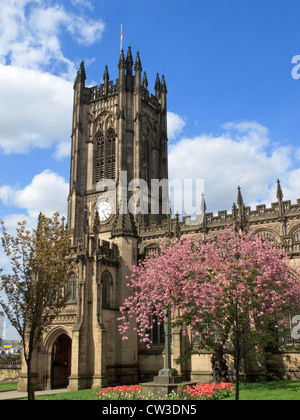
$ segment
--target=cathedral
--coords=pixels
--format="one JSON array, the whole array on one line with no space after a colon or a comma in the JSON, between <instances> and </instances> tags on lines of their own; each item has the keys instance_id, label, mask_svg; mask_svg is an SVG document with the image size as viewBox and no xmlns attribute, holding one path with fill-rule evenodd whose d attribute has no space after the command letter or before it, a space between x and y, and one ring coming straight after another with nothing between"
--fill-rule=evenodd
<instances>
[{"instance_id":1,"label":"cathedral","mask_svg":"<svg viewBox=\"0 0 300 420\"><path fill-rule=\"evenodd\" d=\"M108 66L104 72L101 86L87 87L84 63L80 66L74 85L70 188L68 200L68 227L71 233L72 249L68 279L69 301L43 338L36 350L32 365L32 371L36 389L49 389L67 387L70 391L91 388L98 388L112 384L135 383L152 379L164 365L164 329L158 325L151 331L153 344L150 350L140 341L132 328L128 341L123 341L118 331L119 308L130 291L127 285L130 268L151 251L157 251L162 238L196 236L203 237L209 233L214 233L237 220L240 228L247 228L263 238L274 237L291 257L291 266L300 266L300 199L294 204L284 199L279 181L277 181L277 194L270 208L262 204L254 210L244 204L240 186L231 213L220 211L215 215L206 211L206 205L203 198L201 215L192 220L189 216L180 220L178 214L172 218L162 189L156 190L150 181L168 179L167 94L166 79L157 74L153 95L148 89L147 75L143 71L139 52L134 60L129 46L126 58L122 49L118 65L119 77L115 83L110 80ZM184 379L207 383L211 377L211 354L204 352L194 355L184 365L176 365L176 360L182 353L189 338L182 335L180 330L172 330L172 356L173 366ZM298 322L297 313L285 321L292 331L286 338L287 344L291 344L291 352L274 354L276 362L272 369L286 378L300 378L300 359L293 346L295 342L292 332ZM248 379L260 376L260 368L245 359L242 372ZM19 390L26 389L26 370L24 365L19 383ZM132 180L143 180L149 188L143 188ZM229 360L229 369L233 369Z\"/></svg>"}]
</instances>

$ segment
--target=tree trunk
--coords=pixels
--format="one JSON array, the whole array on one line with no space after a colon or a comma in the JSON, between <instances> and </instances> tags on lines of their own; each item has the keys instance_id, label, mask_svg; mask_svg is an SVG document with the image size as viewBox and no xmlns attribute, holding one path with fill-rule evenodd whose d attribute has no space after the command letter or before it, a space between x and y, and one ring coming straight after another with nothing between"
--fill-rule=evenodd
<instances>
[{"instance_id":1,"label":"tree trunk","mask_svg":"<svg viewBox=\"0 0 300 420\"><path fill-rule=\"evenodd\" d=\"M27 386L28 400L35 400L35 396L34 391L32 385L31 365L31 358L29 358L27 362Z\"/></svg>"},{"instance_id":2,"label":"tree trunk","mask_svg":"<svg viewBox=\"0 0 300 420\"><path fill-rule=\"evenodd\" d=\"M236 401L239 401L239 394L240 378L239 370L240 364L240 360L241 359L237 358L236 365L236 384L235 382L236 390L236 395L235 397Z\"/></svg>"},{"instance_id":3,"label":"tree trunk","mask_svg":"<svg viewBox=\"0 0 300 420\"><path fill-rule=\"evenodd\" d=\"M213 354L211 358L212 367L213 373L213 381L217 384L223 383L224 382L228 382L227 376L228 374L228 367L226 361L224 357L224 350L222 346L217 347L213 349Z\"/></svg>"},{"instance_id":4,"label":"tree trunk","mask_svg":"<svg viewBox=\"0 0 300 420\"><path fill-rule=\"evenodd\" d=\"M234 366L235 364L235 390L236 392L235 397L236 401L239 401L239 397L240 379L240 359L241 361L240 355L240 351L239 344L238 344L235 349Z\"/></svg>"}]
</instances>

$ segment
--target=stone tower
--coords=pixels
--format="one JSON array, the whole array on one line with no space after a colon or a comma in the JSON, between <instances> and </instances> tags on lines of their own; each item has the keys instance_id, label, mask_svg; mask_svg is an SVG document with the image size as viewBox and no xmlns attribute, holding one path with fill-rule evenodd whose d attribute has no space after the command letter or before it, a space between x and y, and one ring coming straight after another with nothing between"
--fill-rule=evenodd
<instances>
[{"instance_id":1,"label":"stone tower","mask_svg":"<svg viewBox=\"0 0 300 420\"><path fill-rule=\"evenodd\" d=\"M128 267L137 262L138 252L138 227L161 223L165 217L162 213L162 198L158 196L157 201L159 212L150 215L150 205L152 196L151 179L168 179L167 132L167 92L164 75L161 80L157 74L155 85L155 96L149 93L146 73L142 74L142 67L139 52L134 63L130 46L126 58L122 49L119 62L119 77L115 85L110 79L107 65L103 77L103 85L92 87L85 87L86 75L83 62L80 67L74 85L74 100L70 184L70 192L68 202L68 226L72 236L73 253L69 285L76 303L76 320L70 336L72 343L72 360L69 381L69 390L102 386L108 383L138 380L138 343L135 334L125 343L118 332L118 310L128 293L126 276L130 273ZM127 211L130 200L140 188L133 180L142 180L150 188L135 202L135 211ZM102 182L112 187L102 188ZM138 212L141 207L146 211ZM72 283L77 290L72 290Z\"/></svg>"},{"instance_id":2,"label":"stone tower","mask_svg":"<svg viewBox=\"0 0 300 420\"><path fill-rule=\"evenodd\" d=\"M102 180L107 179L114 181L116 188L116 195L115 210L118 210L120 202L120 187L127 189L127 202L133 193L135 185L129 182L140 179L144 180L149 188L149 197L142 197L150 206L151 190L151 180L156 179L160 180L168 178L167 129L167 92L164 75L160 81L158 73L155 85L155 96L149 93L146 73L142 76L142 67L139 52L134 63L130 46L126 58L122 49L119 62L119 78L115 84L110 80L107 65L103 77L104 83L99 86L88 88L85 85L86 76L83 62L78 72L74 86L74 102L72 140L72 149L69 204L68 225L74 235L74 240L81 239L83 235L82 215L89 196L97 191L97 183ZM147 224L162 222L161 202L159 211L157 215L150 214L150 209L142 214L134 214L135 221ZM120 180L120 171L127 173L122 175L124 181ZM107 223L107 231L112 227Z\"/></svg>"}]
</instances>

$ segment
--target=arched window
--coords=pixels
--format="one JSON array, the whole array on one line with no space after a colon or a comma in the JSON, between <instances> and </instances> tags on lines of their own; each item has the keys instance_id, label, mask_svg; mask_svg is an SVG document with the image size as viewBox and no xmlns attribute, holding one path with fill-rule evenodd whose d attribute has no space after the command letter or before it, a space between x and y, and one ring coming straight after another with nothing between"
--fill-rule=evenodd
<instances>
[{"instance_id":1,"label":"arched window","mask_svg":"<svg viewBox=\"0 0 300 420\"><path fill-rule=\"evenodd\" d=\"M67 290L69 301L76 301L77 297L77 278L75 273L70 273L68 277Z\"/></svg>"},{"instance_id":2,"label":"arched window","mask_svg":"<svg viewBox=\"0 0 300 420\"><path fill-rule=\"evenodd\" d=\"M102 132L97 133L97 139L96 160L96 183L100 180L104 179L105 175L104 174L105 151L105 147L104 136Z\"/></svg>"},{"instance_id":3,"label":"arched window","mask_svg":"<svg viewBox=\"0 0 300 420\"><path fill-rule=\"evenodd\" d=\"M116 134L114 130L113 129L109 129L107 135L107 178L110 179L115 180L115 163L116 155L115 157L116 147Z\"/></svg>"},{"instance_id":4,"label":"arched window","mask_svg":"<svg viewBox=\"0 0 300 420\"><path fill-rule=\"evenodd\" d=\"M104 179L110 179L115 180L116 176L115 172L116 152L116 134L114 129L109 129L107 133L105 139L103 132L99 132L96 136L95 169L96 176L95 177L97 182Z\"/></svg>"},{"instance_id":5,"label":"arched window","mask_svg":"<svg viewBox=\"0 0 300 420\"><path fill-rule=\"evenodd\" d=\"M102 289L102 308L107 309L112 307L112 287L113 283L111 274L108 272L104 272L101 279Z\"/></svg>"},{"instance_id":6,"label":"arched window","mask_svg":"<svg viewBox=\"0 0 300 420\"><path fill-rule=\"evenodd\" d=\"M152 159L151 153L152 151L151 143L148 139L146 142L146 181L149 187L150 187L151 183L151 177Z\"/></svg>"},{"instance_id":7,"label":"arched window","mask_svg":"<svg viewBox=\"0 0 300 420\"><path fill-rule=\"evenodd\" d=\"M300 242L300 228L298 228L295 232L294 230L293 237L293 242Z\"/></svg>"},{"instance_id":8,"label":"arched window","mask_svg":"<svg viewBox=\"0 0 300 420\"><path fill-rule=\"evenodd\" d=\"M276 241L276 239L274 235L270 232L264 231L259 231L257 235L261 240L265 240Z\"/></svg>"}]
</instances>

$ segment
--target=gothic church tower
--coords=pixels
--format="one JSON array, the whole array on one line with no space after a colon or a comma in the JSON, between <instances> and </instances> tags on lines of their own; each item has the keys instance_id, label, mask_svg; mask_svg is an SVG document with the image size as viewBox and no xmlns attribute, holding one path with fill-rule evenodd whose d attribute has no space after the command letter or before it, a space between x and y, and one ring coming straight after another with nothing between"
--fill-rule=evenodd
<instances>
[{"instance_id":1,"label":"gothic church tower","mask_svg":"<svg viewBox=\"0 0 300 420\"><path fill-rule=\"evenodd\" d=\"M42 338L33 358L32 369L36 389L47 389L68 387L70 391L91 388L99 388L109 384L138 382L142 371L150 365L140 351L137 335L132 329L128 341L123 341L118 331L119 309L129 293L126 276L130 275L129 267L137 263L145 230L150 230L161 222L166 225L167 215L162 214L162 200L160 196L156 197L159 211L155 214L137 211L142 202L148 205L153 197L151 188L141 195L132 212L128 211L130 201L139 190L138 186L130 188L132 180L141 179L150 187L152 179L168 179L167 130L167 91L164 78L157 75L154 95L149 93L146 73L142 74L142 68L139 52L134 62L130 46L125 60L122 50L119 61L119 77L115 84L110 80L107 66L104 71L103 82L100 86L86 87L86 74L83 62L80 67L74 85L74 96L70 183L68 202L68 225L71 235L72 248L68 278L69 301L65 307ZM26 390L26 367L23 363L18 390ZM102 181L107 189L100 189Z\"/></svg>"},{"instance_id":2,"label":"gothic church tower","mask_svg":"<svg viewBox=\"0 0 300 420\"><path fill-rule=\"evenodd\" d=\"M130 273L128 267L137 263L138 253L138 234L139 226L161 223L164 218L161 211L161 198L158 203L160 211L156 214L121 212L120 189L127 189L131 180L142 179L149 185L148 197L140 198L151 204L151 179L168 179L167 130L167 92L164 75L161 80L157 74L155 86L155 95L149 94L146 73L142 74L142 68L139 52L134 63L130 46L126 58L122 49L119 62L119 77L115 85L110 79L107 65L103 77L104 83L99 86L85 87L86 77L84 63L80 67L74 85L74 98L70 184L70 192L68 202L68 225L72 237L73 253L70 279L78 286L76 290L76 321L71 333L72 347L72 360L69 381L69 390L101 386L111 383L138 380L138 341L134 332L127 342L122 341L118 331L118 310L128 293L126 276ZM115 186L115 191L108 190L99 191L99 183L104 180L112 180ZM135 192L128 189L126 201L130 199ZM126 173L125 183L120 178L120 173Z\"/></svg>"},{"instance_id":3,"label":"gothic church tower","mask_svg":"<svg viewBox=\"0 0 300 420\"><path fill-rule=\"evenodd\" d=\"M75 242L83 236L82 216L86 203L86 198L96 191L98 182L104 179L110 179L114 181L117 189L116 206L117 211L119 205L120 171L127 171L127 183L133 180L140 179L146 181L151 196L151 179L168 179L167 128L167 106L166 99L167 91L164 76L160 79L157 74L155 86L155 96L149 93L146 73L142 76L142 67L139 53L137 53L135 64L132 57L131 48L129 47L126 60L122 49L119 64L119 77L115 85L110 81L107 65L103 77L104 83L97 87L86 88L85 84L86 76L83 62L74 83L74 99L71 166L68 225L74 235ZM145 224L161 222L162 218L161 211L156 215L152 215L149 208L148 214L135 215L135 220ZM112 226L107 224L107 231Z\"/></svg>"}]
</instances>

